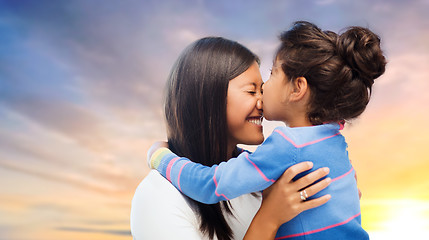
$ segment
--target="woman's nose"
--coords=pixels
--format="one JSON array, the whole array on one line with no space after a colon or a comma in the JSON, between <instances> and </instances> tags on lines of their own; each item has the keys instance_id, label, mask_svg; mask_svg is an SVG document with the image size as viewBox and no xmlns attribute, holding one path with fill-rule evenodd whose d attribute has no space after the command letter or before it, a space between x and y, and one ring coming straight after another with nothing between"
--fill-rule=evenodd
<instances>
[{"instance_id":1,"label":"woman's nose","mask_svg":"<svg viewBox=\"0 0 429 240\"><path fill-rule=\"evenodd\" d=\"M262 109L262 99L258 99L256 105L257 109Z\"/></svg>"}]
</instances>

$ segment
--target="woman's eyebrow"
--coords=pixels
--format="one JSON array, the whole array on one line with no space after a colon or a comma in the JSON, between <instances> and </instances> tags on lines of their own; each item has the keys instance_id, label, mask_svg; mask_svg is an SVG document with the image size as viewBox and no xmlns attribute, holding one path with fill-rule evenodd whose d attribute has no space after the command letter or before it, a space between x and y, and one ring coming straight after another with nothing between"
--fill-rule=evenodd
<instances>
[{"instance_id":1,"label":"woman's eyebrow","mask_svg":"<svg viewBox=\"0 0 429 240\"><path fill-rule=\"evenodd\" d=\"M246 87L250 85L255 86L253 87L257 87L257 84L254 82L248 82L242 85L245 87Z\"/></svg>"}]
</instances>

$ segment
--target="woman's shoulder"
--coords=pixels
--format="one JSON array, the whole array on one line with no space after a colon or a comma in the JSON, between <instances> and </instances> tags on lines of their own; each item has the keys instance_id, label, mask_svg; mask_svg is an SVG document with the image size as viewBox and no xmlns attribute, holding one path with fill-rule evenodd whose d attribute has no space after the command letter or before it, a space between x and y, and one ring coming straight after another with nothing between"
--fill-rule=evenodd
<instances>
[{"instance_id":1,"label":"woman's shoulder","mask_svg":"<svg viewBox=\"0 0 429 240\"><path fill-rule=\"evenodd\" d=\"M191 209L183 195L167 180L159 173L155 170L151 170L147 176L143 179L137 188L134 195L132 202L132 211L141 209L145 211L145 216L148 216L150 212L167 213L172 213L172 211L191 211ZM165 211L168 209L170 211Z\"/></svg>"},{"instance_id":2,"label":"woman's shoulder","mask_svg":"<svg viewBox=\"0 0 429 240\"><path fill-rule=\"evenodd\" d=\"M134 239L176 239L180 238L192 240L195 239L208 239L199 230L199 222L188 201L174 186L155 170L152 170L141 182L137 188L132 201L131 214L131 231ZM234 216L227 217L227 220L234 233L236 239L242 239L253 218L260 206L261 202L261 194L256 192L256 195L247 194L231 200Z\"/></svg>"},{"instance_id":3,"label":"woman's shoulder","mask_svg":"<svg viewBox=\"0 0 429 240\"><path fill-rule=\"evenodd\" d=\"M184 198L177 189L167 180L158 172L155 170L151 170L147 176L141 181L137 188L135 192L134 198L139 198L142 200L148 201L161 200L165 198L176 198L180 200Z\"/></svg>"},{"instance_id":4,"label":"woman's shoulder","mask_svg":"<svg viewBox=\"0 0 429 240\"><path fill-rule=\"evenodd\" d=\"M174 238L178 236L190 239L201 239L198 230L196 217L183 195L178 190L156 171L152 170L140 183L136 190L132 201L131 214L131 231L134 239L152 239L156 238L161 239Z\"/></svg>"}]
</instances>

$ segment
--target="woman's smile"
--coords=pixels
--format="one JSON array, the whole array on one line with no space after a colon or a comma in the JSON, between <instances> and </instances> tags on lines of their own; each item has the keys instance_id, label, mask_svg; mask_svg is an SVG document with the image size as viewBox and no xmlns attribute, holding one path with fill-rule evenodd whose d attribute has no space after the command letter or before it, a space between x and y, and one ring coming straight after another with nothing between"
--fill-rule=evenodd
<instances>
[{"instance_id":1,"label":"woman's smile","mask_svg":"<svg viewBox=\"0 0 429 240\"><path fill-rule=\"evenodd\" d=\"M246 120L251 123L256 125L262 128L262 126L263 116L256 116L258 117L254 116L256 117L248 117Z\"/></svg>"},{"instance_id":2,"label":"woman's smile","mask_svg":"<svg viewBox=\"0 0 429 240\"><path fill-rule=\"evenodd\" d=\"M262 122L263 114L261 99L262 101L262 93L261 89L262 83L262 78L259 71L259 66L256 61L254 64L246 71L237 77L229 81L227 100L227 120L229 136L229 145L235 147L236 144L258 145L262 143L264 139L262 128Z\"/></svg>"}]
</instances>

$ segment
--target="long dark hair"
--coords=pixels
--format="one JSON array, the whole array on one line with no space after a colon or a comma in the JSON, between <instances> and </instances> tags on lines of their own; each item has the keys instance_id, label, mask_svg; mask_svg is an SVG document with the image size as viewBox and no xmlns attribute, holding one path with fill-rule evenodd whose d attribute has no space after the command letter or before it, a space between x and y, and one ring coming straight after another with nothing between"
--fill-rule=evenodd
<instances>
[{"instance_id":1,"label":"long dark hair","mask_svg":"<svg viewBox=\"0 0 429 240\"><path fill-rule=\"evenodd\" d=\"M364 111L370 99L372 87L374 80L383 74L385 70L386 60L380 47L380 38L367 28L359 27L348 27L344 33L339 35L330 31L323 31L314 24L304 21L294 22L292 28L280 35L281 44L275 57L282 62L282 69L290 81L298 77L305 77L310 88L311 96L307 117L313 125L317 125L326 122L348 120L355 118Z\"/></svg>"},{"instance_id":2,"label":"long dark hair","mask_svg":"<svg viewBox=\"0 0 429 240\"><path fill-rule=\"evenodd\" d=\"M198 40L185 49L176 62L171 72L166 86L165 111L167 126L169 148L179 156L185 156L193 161L207 166L211 166L227 160L227 132L226 109L227 93L229 81L246 71L256 60L259 64L259 59L248 49L236 42L218 37L209 37ZM193 204L193 209L200 218L200 230L211 239L216 235L219 240L232 239L232 231L225 219L222 209L228 214L232 214L228 202L207 205L189 199Z\"/></svg>"}]
</instances>

